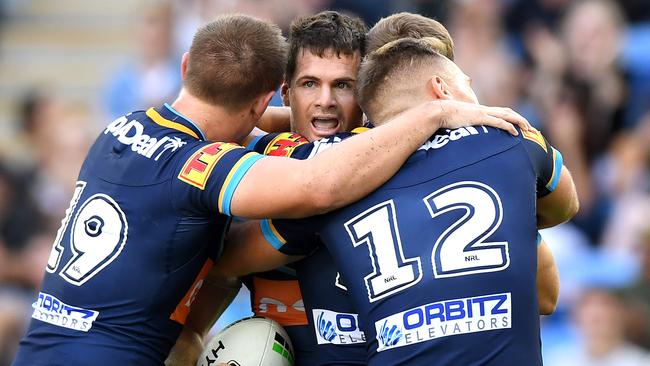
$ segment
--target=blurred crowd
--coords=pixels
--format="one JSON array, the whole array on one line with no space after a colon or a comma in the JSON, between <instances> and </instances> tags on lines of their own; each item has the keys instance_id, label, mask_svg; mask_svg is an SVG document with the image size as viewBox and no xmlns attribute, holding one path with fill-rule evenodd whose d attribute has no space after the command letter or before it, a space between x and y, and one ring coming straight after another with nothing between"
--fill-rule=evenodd
<instances>
[{"instance_id":1,"label":"blurred crowd","mask_svg":"<svg viewBox=\"0 0 650 366\"><path fill-rule=\"evenodd\" d=\"M582 208L572 222L541 232L555 254L561 277L560 303L555 314L542 320L542 339L546 365L650 365L650 2L638 0L613 1L601 0L294 0L172 0L149 2L138 10L133 27L133 51L106 79L103 89L97 91L97 106L81 106L59 98L55 92L40 86L26 87L24 96L15 109L15 143L11 149L0 148L0 366L9 365L19 338L23 334L51 247L69 202L81 162L96 133L111 120L127 112L172 101L179 87L178 65L182 52L187 49L196 26L218 14L235 11L270 19L286 30L293 18L327 8L355 13L372 25L381 17L397 11L415 12L438 19L449 29L456 45L456 62L473 80L473 86L482 104L512 107L527 117L562 153L577 185ZM246 301L235 302L234 313L245 311Z\"/></svg>"}]
</instances>

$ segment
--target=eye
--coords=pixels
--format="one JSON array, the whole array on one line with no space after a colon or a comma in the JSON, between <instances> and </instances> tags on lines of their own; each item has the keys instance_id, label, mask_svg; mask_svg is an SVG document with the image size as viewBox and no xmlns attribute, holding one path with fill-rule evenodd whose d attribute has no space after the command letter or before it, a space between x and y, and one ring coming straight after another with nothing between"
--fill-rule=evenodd
<instances>
[{"instance_id":1,"label":"eye","mask_svg":"<svg viewBox=\"0 0 650 366\"><path fill-rule=\"evenodd\" d=\"M311 80L306 80L308 81L303 82L302 86L308 88L313 88L315 86L315 82Z\"/></svg>"},{"instance_id":2,"label":"eye","mask_svg":"<svg viewBox=\"0 0 650 366\"><path fill-rule=\"evenodd\" d=\"M346 82L339 82L336 84L336 88L341 89L349 89L351 86Z\"/></svg>"}]
</instances>

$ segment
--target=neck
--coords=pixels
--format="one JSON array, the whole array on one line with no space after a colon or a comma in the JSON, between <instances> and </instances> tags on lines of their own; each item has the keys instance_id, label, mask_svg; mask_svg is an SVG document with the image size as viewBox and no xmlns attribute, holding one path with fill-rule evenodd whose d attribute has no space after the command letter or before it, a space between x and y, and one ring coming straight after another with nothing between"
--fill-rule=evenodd
<instances>
[{"instance_id":1,"label":"neck","mask_svg":"<svg viewBox=\"0 0 650 366\"><path fill-rule=\"evenodd\" d=\"M370 119L372 123L376 126L382 125L389 121L401 113L424 102L425 99L417 98L410 94L408 95L389 97L389 103L382 103L381 110Z\"/></svg>"},{"instance_id":2,"label":"neck","mask_svg":"<svg viewBox=\"0 0 650 366\"><path fill-rule=\"evenodd\" d=\"M245 120L245 111L234 112L222 106L211 104L204 101L194 96L183 88L180 93L179 97L172 103L172 107L184 116L188 118L198 126L209 141L217 141L241 143L243 139L250 131L244 131L242 120Z\"/></svg>"}]
</instances>

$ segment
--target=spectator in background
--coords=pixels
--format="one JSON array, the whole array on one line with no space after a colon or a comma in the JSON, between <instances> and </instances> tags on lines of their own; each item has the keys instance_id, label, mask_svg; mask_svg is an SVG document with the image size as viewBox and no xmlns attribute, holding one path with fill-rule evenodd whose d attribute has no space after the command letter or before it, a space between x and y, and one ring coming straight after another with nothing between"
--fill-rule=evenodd
<instances>
[{"instance_id":1,"label":"spectator in background","mask_svg":"<svg viewBox=\"0 0 650 366\"><path fill-rule=\"evenodd\" d=\"M601 231L609 217L612 196L604 190L602 178L608 174L592 174L592 169L609 153L610 143L624 128L623 118L628 94L627 80L618 63L622 45L622 34L625 24L622 14L616 3L605 0L587 0L572 4L563 20L561 38L557 38L543 27L529 32L525 39L534 63L534 75L529 86L534 103L538 108L543 121L543 127L549 138L564 152L567 165L573 173L582 204L581 211L574 221L588 234L593 243L600 242Z\"/></svg>"},{"instance_id":2,"label":"spectator in background","mask_svg":"<svg viewBox=\"0 0 650 366\"><path fill-rule=\"evenodd\" d=\"M134 23L135 30L134 43L134 55L127 58L119 69L108 78L104 93L104 107L110 118L115 118L119 116L126 110L135 110L161 104L165 101L175 98L180 82L177 63L178 59L173 54L173 17L171 4L166 1L147 1L137 13L137 18Z\"/></svg>"},{"instance_id":3,"label":"spectator in background","mask_svg":"<svg viewBox=\"0 0 650 366\"><path fill-rule=\"evenodd\" d=\"M450 19L450 32L453 36L456 46L456 62L468 75L472 75L472 86L476 91L478 99L485 103L493 103L514 107L518 104L521 88L518 83L519 77L519 65L516 59L511 56L503 35L503 26L501 22L503 16L501 3L497 0L470 0L461 2L455 2L451 8Z\"/></svg>"},{"instance_id":4,"label":"spectator in background","mask_svg":"<svg viewBox=\"0 0 650 366\"><path fill-rule=\"evenodd\" d=\"M83 118L84 112L82 108L73 105L55 96L54 92L47 90L28 91L21 103L19 121L21 132L22 147L14 164L23 170L17 173L24 178L22 183L18 185L22 191L17 197L29 196L28 202L33 202L37 210L44 218L43 228L54 232L60 225L60 218L68 206L77 171L91 142L93 125L88 125Z\"/></svg>"},{"instance_id":5,"label":"spectator in background","mask_svg":"<svg viewBox=\"0 0 650 366\"><path fill-rule=\"evenodd\" d=\"M573 315L581 339L580 346L567 349L552 359L547 359L548 365L561 366L645 366L650 365L650 353L630 343L624 336L624 316L625 306L617 294L605 288L590 288L585 291L574 308Z\"/></svg>"},{"instance_id":6,"label":"spectator in background","mask_svg":"<svg viewBox=\"0 0 650 366\"><path fill-rule=\"evenodd\" d=\"M650 227L646 230L643 242L640 248L641 271L638 279L633 284L626 288L622 292L628 306L626 317L627 333L631 340L650 351Z\"/></svg>"},{"instance_id":7,"label":"spectator in background","mask_svg":"<svg viewBox=\"0 0 650 366\"><path fill-rule=\"evenodd\" d=\"M646 233L650 228L648 220L650 216L650 170L650 110L636 127L617 138L613 142L610 157L603 162L598 169L607 171L606 189L618 198L615 200L611 217L608 221L603 236L603 245L614 252L630 257L637 261L642 255L647 238Z\"/></svg>"}]
</instances>

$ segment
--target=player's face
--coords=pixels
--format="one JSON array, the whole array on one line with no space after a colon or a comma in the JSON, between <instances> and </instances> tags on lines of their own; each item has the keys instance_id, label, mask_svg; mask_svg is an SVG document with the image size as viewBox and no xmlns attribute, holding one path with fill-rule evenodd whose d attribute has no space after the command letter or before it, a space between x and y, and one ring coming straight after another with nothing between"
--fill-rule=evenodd
<instances>
[{"instance_id":1,"label":"player's face","mask_svg":"<svg viewBox=\"0 0 650 366\"><path fill-rule=\"evenodd\" d=\"M309 140L313 141L343 131L349 131L360 125L362 120L362 112L357 103L354 91L360 60L360 55L357 51L353 55L339 54L327 50L322 57L305 50L298 55L295 74L284 97L285 104L291 106L291 124L292 130L301 134Z\"/></svg>"}]
</instances>

